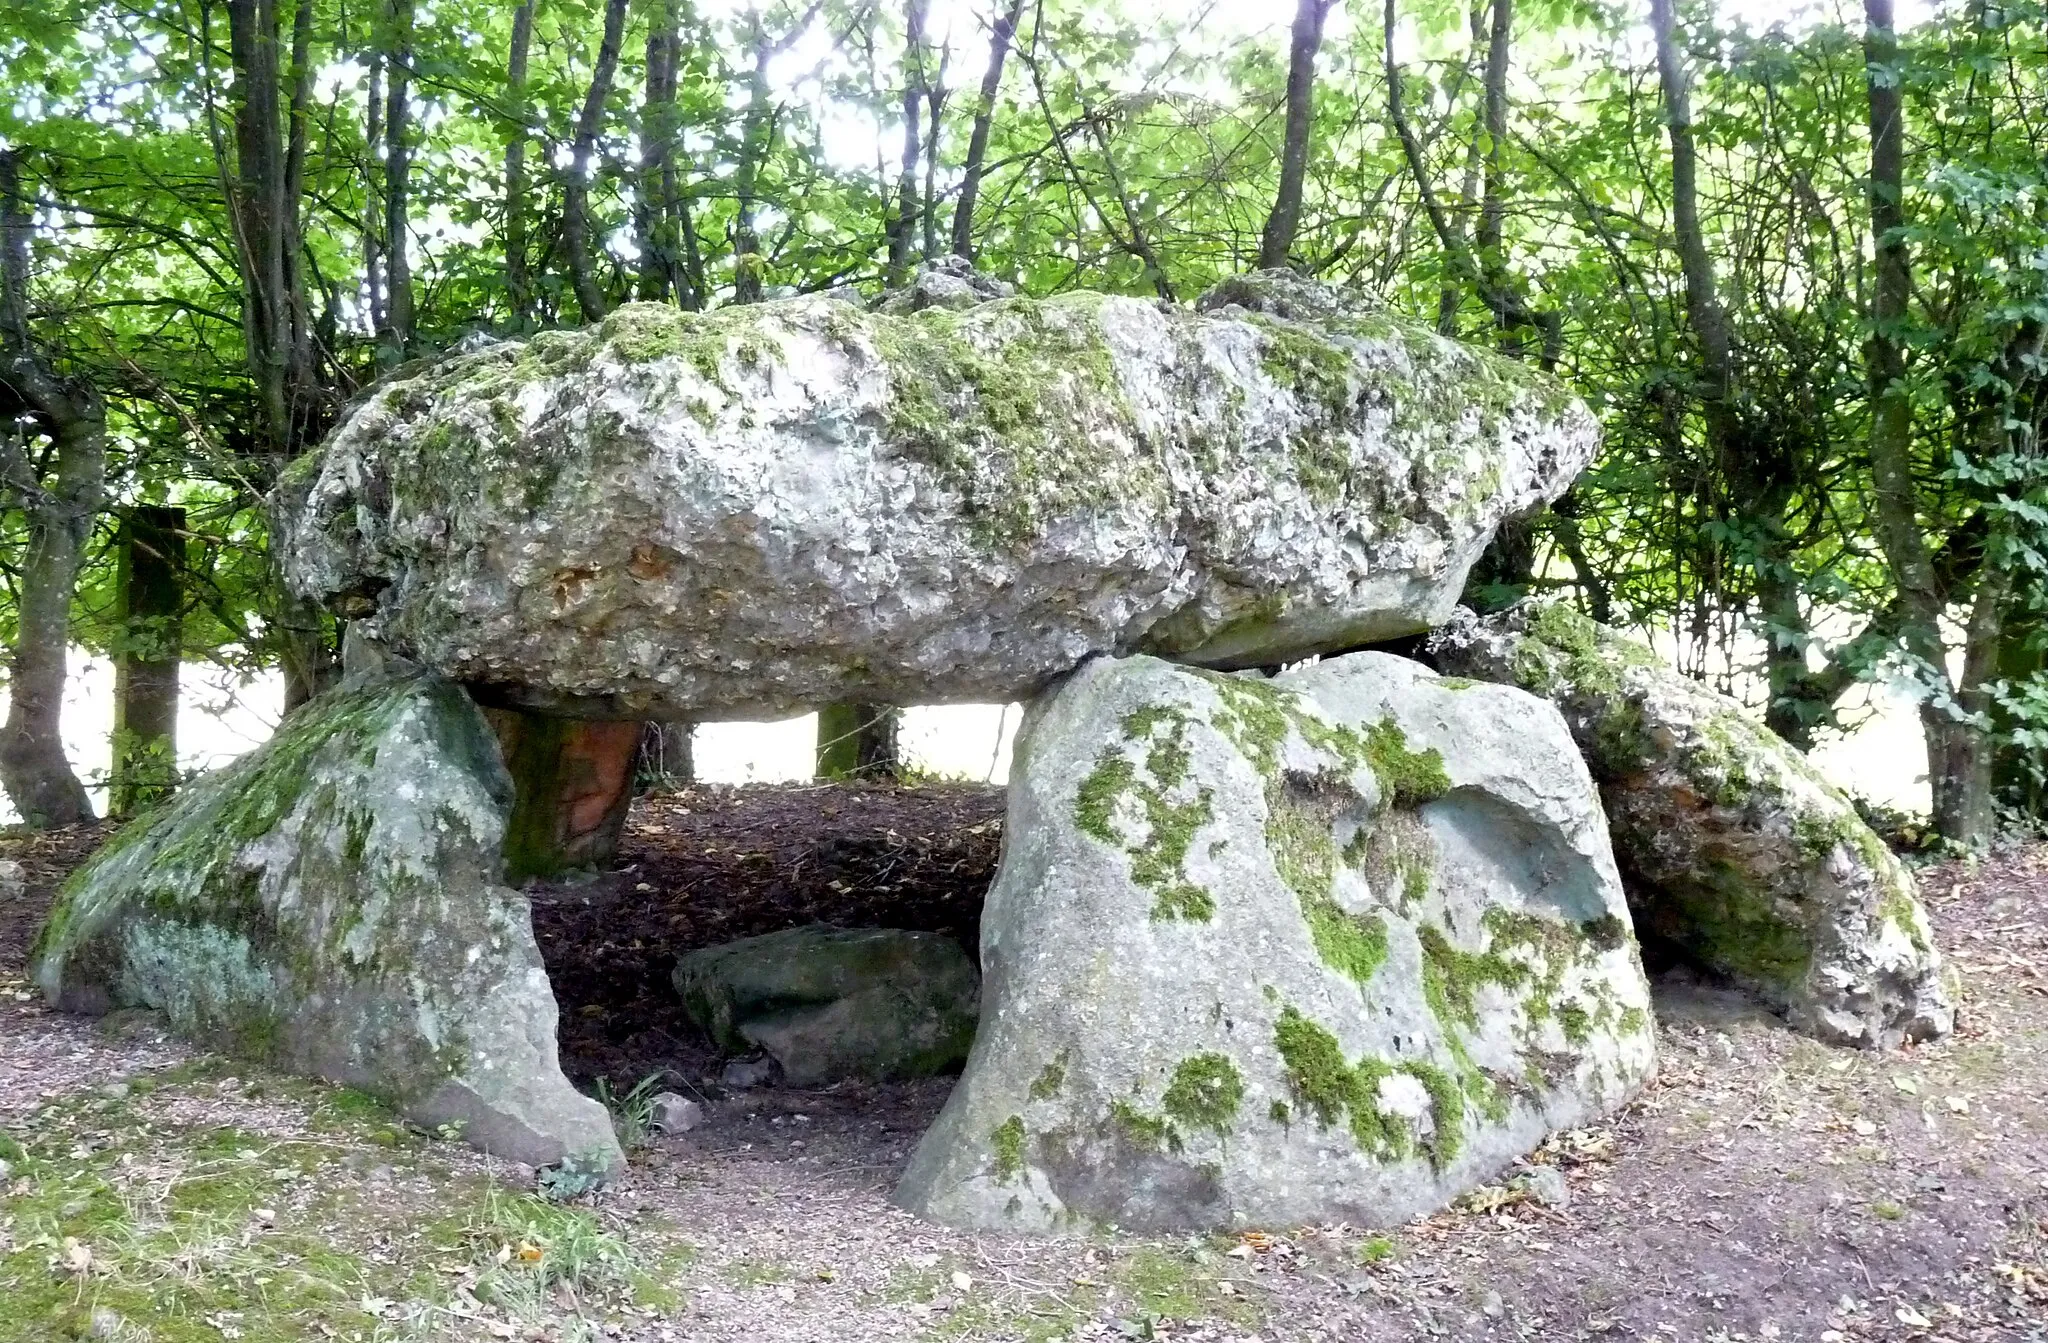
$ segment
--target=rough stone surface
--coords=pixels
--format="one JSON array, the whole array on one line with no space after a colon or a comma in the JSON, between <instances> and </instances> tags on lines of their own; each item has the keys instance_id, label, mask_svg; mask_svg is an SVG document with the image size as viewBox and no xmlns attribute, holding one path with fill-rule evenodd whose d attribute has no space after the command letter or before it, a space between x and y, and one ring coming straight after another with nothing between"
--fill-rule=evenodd
<instances>
[{"instance_id":1,"label":"rough stone surface","mask_svg":"<svg viewBox=\"0 0 2048 1343\"><path fill-rule=\"evenodd\" d=\"M820 295L696 314L629 304L593 328L501 344L393 379L358 406L324 448L294 464L280 484L281 554L291 585L434 670L525 706L611 718L746 718L839 702L1003 701L1032 694L1094 653L1141 651L1208 666L1260 665L1422 630L1443 619L1498 522L1556 495L1592 456L1597 422L1554 380L1312 283L1262 272L1218 291L1202 310L1090 293L872 314Z\"/></svg>"},{"instance_id":2,"label":"rough stone surface","mask_svg":"<svg viewBox=\"0 0 2048 1343\"><path fill-rule=\"evenodd\" d=\"M1564 725L1550 705L1503 686L1452 687L1408 659L1362 652L1273 679L1178 668L1147 657L1095 660L1031 707L1013 770L1003 861L982 917L985 1012L965 1074L914 1157L895 1197L913 1212L958 1225L1031 1230L1100 1223L1155 1230L1314 1223L1391 1224L1439 1206L1537 1145L1550 1130L1585 1123L1621 1104L1652 1073L1654 1041L1647 991L1593 785Z\"/></svg>"},{"instance_id":3,"label":"rough stone surface","mask_svg":"<svg viewBox=\"0 0 2048 1343\"><path fill-rule=\"evenodd\" d=\"M703 1108L698 1102L673 1092L660 1092L650 1099L650 1123L652 1128L661 1133L672 1134L687 1132L701 1125L704 1119Z\"/></svg>"},{"instance_id":4,"label":"rough stone surface","mask_svg":"<svg viewBox=\"0 0 2048 1343\"><path fill-rule=\"evenodd\" d=\"M500 883L498 854L512 791L487 725L462 689L425 674L343 686L296 712L263 747L185 787L174 799L127 827L66 884L32 955L32 976L56 1007L93 1013L131 1007L158 1008L180 1033L285 1069L332 1079L378 1095L427 1128L456 1124L474 1145L528 1164L621 1159L606 1111L568 1086L557 1065L555 1003L532 935L525 898Z\"/></svg>"},{"instance_id":5,"label":"rough stone surface","mask_svg":"<svg viewBox=\"0 0 2048 1343\"><path fill-rule=\"evenodd\" d=\"M848 929L811 925L706 948L679 958L673 980L691 1020L723 1050L738 1054L765 1049L791 1086L814 1086L851 1078L886 1080L928 1076L958 1065L966 1056L975 1033L979 975L956 941L939 934L888 929Z\"/></svg>"},{"instance_id":6,"label":"rough stone surface","mask_svg":"<svg viewBox=\"0 0 2048 1343\"><path fill-rule=\"evenodd\" d=\"M1517 685L1554 701L1562 709L1600 786L1640 933L1749 991L1801 1029L1829 1042L1877 1048L1944 1035L1953 1025L1953 1000L1912 876L1857 814L1852 803L1788 744L1750 717L1737 702L1673 670L1647 648L1559 603L1527 603L1484 620L1464 610L1429 643L1430 655L1446 671Z\"/></svg>"},{"instance_id":7,"label":"rough stone surface","mask_svg":"<svg viewBox=\"0 0 2048 1343\"><path fill-rule=\"evenodd\" d=\"M877 311L892 315L905 316L933 307L961 310L981 303L1016 296L1015 286L998 278L977 272L969 260L958 256L945 256L919 266L905 287L885 293L875 305Z\"/></svg>"},{"instance_id":8,"label":"rough stone surface","mask_svg":"<svg viewBox=\"0 0 2048 1343\"><path fill-rule=\"evenodd\" d=\"M24 892L26 887L26 873L20 863L12 860L0 860L0 901L8 901L19 898Z\"/></svg>"}]
</instances>

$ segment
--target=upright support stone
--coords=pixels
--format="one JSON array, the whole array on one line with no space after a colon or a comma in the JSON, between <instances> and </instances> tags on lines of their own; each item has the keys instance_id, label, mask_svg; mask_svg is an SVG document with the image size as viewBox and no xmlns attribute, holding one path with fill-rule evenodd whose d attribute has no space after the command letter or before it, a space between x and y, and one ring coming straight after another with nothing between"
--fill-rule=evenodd
<instances>
[{"instance_id":1,"label":"upright support stone","mask_svg":"<svg viewBox=\"0 0 2048 1343\"><path fill-rule=\"evenodd\" d=\"M630 805L643 724L634 721L574 719L492 707L485 710L514 783L515 798L504 847L507 880L516 883L531 877L548 877L573 868L604 864L614 858Z\"/></svg>"},{"instance_id":2,"label":"upright support stone","mask_svg":"<svg viewBox=\"0 0 2048 1343\"><path fill-rule=\"evenodd\" d=\"M122 510L117 543L115 696L109 812L116 816L132 814L169 796L177 783L176 732L182 640L182 582L185 565L185 510L175 506L138 505Z\"/></svg>"},{"instance_id":3,"label":"upright support stone","mask_svg":"<svg viewBox=\"0 0 2048 1343\"><path fill-rule=\"evenodd\" d=\"M1013 1231L1095 1226L1181 1231L1308 1224L1386 1225L1435 1209L1537 1146L1549 1132L1599 1119L1632 1096L1654 1068L1648 993L1593 783L1555 709L1510 688L1448 681L1403 658L1361 652L1271 679L1190 671L1146 658L1094 661L1031 706L1018 743L1000 867L983 912L981 1021L963 1077L912 1158L895 1198L911 1211L952 1225Z\"/></svg>"},{"instance_id":4,"label":"upright support stone","mask_svg":"<svg viewBox=\"0 0 2048 1343\"><path fill-rule=\"evenodd\" d=\"M622 1156L605 1109L571 1088L558 1067L556 1006L532 932L526 900L501 882L498 855L512 794L489 729L463 690L431 675L412 673L328 692L300 709L259 749L193 783L122 831L68 881L31 954L31 974L53 1006L92 1014L129 1006L157 1009L178 1033L272 1066L342 1082L383 1098L423 1128L453 1127L482 1149L537 1166L573 1160L586 1172L619 1164Z\"/></svg>"},{"instance_id":5,"label":"upright support stone","mask_svg":"<svg viewBox=\"0 0 2048 1343\"><path fill-rule=\"evenodd\" d=\"M1676 671L1648 648L1558 602L1528 601L1487 617L1463 610L1429 639L1428 653L1444 671L1517 686L1556 703L1600 786L1614 849L1643 939L1724 979L1786 1015L1791 1026L1831 1043L1881 1049L1946 1035L1954 1025L1954 997L1911 873L1860 818L1852 802L1794 748L1747 714L1739 703Z\"/></svg>"}]
</instances>

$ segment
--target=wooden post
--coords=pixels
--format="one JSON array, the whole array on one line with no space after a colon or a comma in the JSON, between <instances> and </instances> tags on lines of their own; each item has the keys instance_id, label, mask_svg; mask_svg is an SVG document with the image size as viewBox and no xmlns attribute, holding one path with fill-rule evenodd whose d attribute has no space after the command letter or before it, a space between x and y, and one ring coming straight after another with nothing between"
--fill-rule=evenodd
<instances>
[{"instance_id":1,"label":"wooden post","mask_svg":"<svg viewBox=\"0 0 2048 1343\"><path fill-rule=\"evenodd\" d=\"M168 797L177 785L176 734L182 642L182 614L186 516L182 507L138 504L121 511L117 547L115 695L109 811L113 815L131 815Z\"/></svg>"}]
</instances>

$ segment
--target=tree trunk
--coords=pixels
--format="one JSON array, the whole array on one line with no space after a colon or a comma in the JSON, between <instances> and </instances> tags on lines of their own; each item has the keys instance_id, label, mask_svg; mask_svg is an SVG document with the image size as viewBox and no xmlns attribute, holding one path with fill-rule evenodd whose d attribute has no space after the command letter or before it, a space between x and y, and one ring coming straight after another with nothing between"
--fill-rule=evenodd
<instances>
[{"instance_id":1,"label":"tree trunk","mask_svg":"<svg viewBox=\"0 0 2048 1343\"><path fill-rule=\"evenodd\" d=\"M1321 44L1325 18L1336 0L1299 0L1291 34L1289 71L1286 88L1286 111L1280 177L1275 200L1264 228L1258 265L1262 268L1286 267L1298 229L1312 127L1315 63Z\"/></svg>"},{"instance_id":2,"label":"tree trunk","mask_svg":"<svg viewBox=\"0 0 2048 1343\"><path fill-rule=\"evenodd\" d=\"M917 175L922 153L920 132L925 93L923 34L926 0L906 0L906 48L904 68L905 83L901 103L904 126L902 157L894 218L887 222L888 256L884 287L893 289L903 286L907 277L916 236L919 199Z\"/></svg>"},{"instance_id":3,"label":"tree trunk","mask_svg":"<svg viewBox=\"0 0 2048 1343\"><path fill-rule=\"evenodd\" d=\"M105 476L105 411L95 389L58 375L34 340L29 321L32 215L20 187L16 151L0 149L0 391L8 435L48 437L54 464L48 488L30 450L0 442L1 485L19 496L28 535L18 579L17 632L10 659L8 716L0 732L0 782L24 823L38 829L92 819L91 802L65 755L61 729L70 612L85 547L101 502Z\"/></svg>"},{"instance_id":4,"label":"tree trunk","mask_svg":"<svg viewBox=\"0 0 2048 1343\"><path fill-rule=\"evenodd\" d=\"M582 320L588 324L605 316L608 305L597 282L588 198L591 171L603 127L605 111L620 52L628 0L607 0L603 30L591 81L577 121L568 176L564 189L563 240Z\"/></svg>"},{"instance_id":5,"label":"tree trunk","mask_svg":"<svg viewBox=\"0 0 2048 1343\"><path fill-rule=\"evenodd\" d=\"M534 0L521 0L514 14L507 68L506 96L508 113L515 123L505 148L504 241L511 326L524 331L532 319L532 298L528 266L526 153L530 126L530 109L526 93Z\"/></svg>"},{"instance_id":6,"label":"tree trunk","mask_svg":"<svg viewBox=\"0 0 2048 1343\"><path fill-rule=\"evenodd\" d=\"M115 657L115 696L109 812L114 815L131 815L169 797L177 785L176 734L181 656L186 514L182 507L138 505L122 510L117 559L117 620L121 631Z\"/></svg>"},{"instance_id":7,"label":"tree trunk","mask_svg":"<svg viewBox=\"0 0 2048 1343\"><path fill-rule=\"evenodd\" d=\"M1909 313L1911 274L1903 205L1904 113L1892 0L1865 0L1866 30L1864 38L1871 160L1868 194L1875 261L1869 311L1871 331L1864 353L1872 409L1869 444L1877 535L1903 609L1900 630L1905 650L1918 664L1929 698L1920 712L1928 751L1934 825L1945 838L1961 843L1971 842L1974 776L1963 728L1942 705L1952 695L1939 623L1945 603L1920 523L1913 460L1913 421L1902 327Z\"/></svg>"},{"instance_id":8,"label":"tree trunk","mask_svg":"<svg viewBox=\"0 0 2048 1343\"><path fill-rule=\"evenodd\" d=\"M650 22L646 45L645 93L642 120L642 159L638 186L635 222L639 256L639 295L643 300L660 302L683 290L686 284L676 269L676 175L673 162L677 137L676 99L680 45L681 18L679 0L663 0Z\"/></svg>"},{"instance_id":9,"label":"tree trunk","mask_svg":"<svg viewBox=\"0 0 2048 1343\"><path fill-rule=\"evenodd\" d=\"M288 81L280 63L278 13L270 0L226 0L233 78L228 91L234 130L234 162L220 165L242 286L242 326L256 406L254 432L260 479L267 482L323 432L327 408L317 376L300 257L303 244L299 212L312 78L310 5L298 7L293 28L288 109L279 96ZM320 614L290 596L274 572L267 598L266 642L276 650L285 674L287 712L309 698L333 677L334 659Z\"/></svg>"},{"instance_id":10,"label":"tree trunk","mask_svg":"<svg viewBox=\"0 0 2048 1343\"><path fill-rule=\"evenodd\" d=\"M734 259L734 302L742 304L757 302L762 298L765 266L753 215L760 170L772 137L770 88L765 70L776 49L766 36L757 13L753 20L753 63L748 79L748 99L743 124L739 159L735 167L735 216L732 228Z\"/></svg>"},{"instance_id":11,"label":"tree trunk","mask_svg":"<svg viewBox=\"0 0 2048 1343\"><path fill-rule=\"evenodd\" d=\"M924 183L919 215L922 231L921 259L928 262L938 256L937 177L941 141L943 107L949 92L944 83L950 57L950 41L941 49L935 75L926 82L926 134L924 138Z\"/></svg>"},{"instance_id":12,"label":"tree trunk","mask_svg":"<svg viewBox=\"0 0 2048 1343\"><path fill-rule=\"evenodd\" d=\"M366 171L361 224L365 288L371 329L375 333L385 330L388 324L382 241L383 213L380 200L379 184L374 173ZM371 55L367 81L367 106L364 143L372 155L383 139L384 91L384 56L380 49Z\"/></svg>"},{"instance_id":13,"label":"tree trunk","mask_svg":"<svg viewBox=\"0 0 2048 1343\"><path fill-rule=\"evenodd\" d=\"M854 702L826 706L818 714L817 778L830 780L896 778L900 767L897 738L901 711L893 706Z\"/></svg>"},{"instance_id":14,"label":"tree trunk","mask_svg":"<svg viewBox=\"0 0 2048 1343\"><path fill-rule=\"evenodd\" d=\"M1388 118L1394 128L1426 215L1453 272L1472 288L1504 328L1529 327L1541 332L1542 341L1539 365L1547 371L1553 369L1562 349L1563 326L1560 313L1531 309L1512 285L1505 268L1491 272L1476 259L1435 191L1420 142L1404 109L1402 71L1394 56L1398 0L1383 0L1383 50Z\"/></svg>"},{"instance_id":15,"label":"tree trunk","mask_svg":"<svg viewBox=\"0 0 2048 1343\"><path fill-rule=\"evenodd\" d=\"M389 366L403 361L411 352L414 336L414 315L408 239L411 104L410 87L414 17L414 0L391 0L386 14L387 104L385 119L384 228L388 293L385 326L379 331L380 361Z\"/></svg>"},{"instance_id":16,"label":"tree trunk","mask_svg":"<svg viewBox=\"0 0 2048 1343\"><path fill-rule=\"evenodd\" d=\"M1010 0L1009 8L996 16L993 27L989 62L983 78L952 223L951 247L954 254L972 260L973 214L983 174L996 99L1000 90L1003 70L1025 0Z\"/></svg>"}]
</instances>

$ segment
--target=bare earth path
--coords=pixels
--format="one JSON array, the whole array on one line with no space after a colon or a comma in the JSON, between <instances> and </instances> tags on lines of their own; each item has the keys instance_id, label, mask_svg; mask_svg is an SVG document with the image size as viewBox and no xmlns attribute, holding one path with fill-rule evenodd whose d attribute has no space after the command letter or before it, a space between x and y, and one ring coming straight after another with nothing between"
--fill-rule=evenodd
<instances>
[{"instance_id":1,"label":"bare earth path","mask_svg":"<svg viewBox=\"0 0 2048 1343\"><path fill-rule=\"evenodd\" d=\"M1243 1339L2048 1340L2048 847L2004 853L1972 873L1943 867L1922 878L1943 945L1962 974L1966 1011L1956 1040L1888 1057L1848 1054L1808 1043L1714 990L1675 981L1660 985L1662 1076L1612 1127L1567 1135L1537 1158L1563 1170L1572 1198L1561 1210L1487 1197L1400 1228L1266 1228L1264 1234L1174 1240L1117 1235L1038 1241L946 1232L891 1209L887 1191L948 1086L725 1093L699 1080L708 1055L672 1030L604 1024L644 995L653 969L601 993L598 973L561 973L566 1046L614 1086L651 1060L706 1096L706 1125L641 1145L622 1187L563 1209L529 1197L533 1175L404 1128L362 1096L261 1073L163 1039L146 1015L96 1023L47 1013L21 983L22 958L53 884L99 837L76 832L0 844L31 869L31 892L0 909L0 1340L82 1338L189 1340L484 1338L682 1340L1046 1339ZM630 891L678 928L716 896L738 911L715 919L720 937L830 913L825 892L873 919L901 883L912 919L967 934L994 849L985 802L947 789L922 812L916 789L837 799L828 818L814 790L745 789L644 808L625 870L591 889L591 910ZM756 807L729 866L689 869L681 849L701 855L732 806ZM619 954L656 967L674 948L622 937ZM584 906L571 888L547 888L535 900Z\"/></svg>"}]
</instances>

